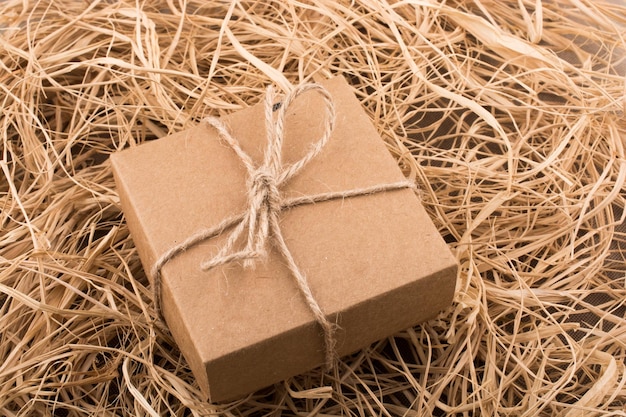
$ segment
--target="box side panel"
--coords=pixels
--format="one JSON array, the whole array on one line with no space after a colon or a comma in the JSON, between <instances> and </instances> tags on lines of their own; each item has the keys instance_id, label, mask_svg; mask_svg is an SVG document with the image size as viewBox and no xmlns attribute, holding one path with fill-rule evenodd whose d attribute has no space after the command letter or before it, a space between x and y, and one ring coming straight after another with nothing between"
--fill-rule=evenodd
<instances>
[{"instance_id":1,"label":"box side panel","mask_svg":"<svg viewBox=\"0 0 626 417\"><path fill-rule=\"evenodd\" d=\"M456 282L457 266L453 264L431 275L414 281L405 286L397 288L366 302L354 305L339 314L334 314L330 319L339 324L338 340L338 355L343 356L353 353L374 342L393 335L398 332L435 317L439 312L449 306L453 296ZM295 329L228 355L206 363L206 373L210 382L214 378L216 382L210 392L210 399L217 402L235 399L246 394L315 368L324 363L323 338L321 330L317 324L309 323Z\"/></svg>"}]
</instances>

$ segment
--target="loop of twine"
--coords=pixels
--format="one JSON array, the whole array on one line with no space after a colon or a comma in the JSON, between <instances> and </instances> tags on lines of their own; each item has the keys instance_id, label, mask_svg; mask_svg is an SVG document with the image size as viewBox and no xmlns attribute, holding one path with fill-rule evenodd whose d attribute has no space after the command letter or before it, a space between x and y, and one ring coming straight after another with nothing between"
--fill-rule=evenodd
<instances>
[{"instance_id":1,"label":"loop of twine","mask_svg":"<svg viewBox=\"0 0 626 417\"><path fill-rule=\"evenodd\" d=\"M313 295L307 279L298 267L283 237L279 222L279 216L282 211L298 206L408 188L415 189L415 185L407 180L344 191L289 198L284 198L280 192L281 187L300 171L314 158L318 156L329 140L335 124L335 108L329 92L318 84L302 84L286 95L274 122L275 96L273 88L268 87L264 105L267 144L261 165L256 166L248 154L244 152L237 140L231 136L226 126L219 119L210 117L205 120L218 132L218 137L231 147L244 165L248 175L247 188L247 208L244 212L227 218L214 227L200 230L179 244L172 247L158 259L152 269L155 309L162 319L161 295L162 289L161 270L167 262L202 241L213 238L231 229L225 244L214 257L201 263L201 269L205 271L233 262L243 262L244 267L252 267L255 260L267 256L267 242L270 237L284 260L310 310L323 331L324 337L326 365L327 369L332 369L337 360L335 334L338 326L329 321ZM287 110L295 98L308 91L315 91L322 96L325 106L325 122L323 134L300 160L285 167L282 162L282 150ZM246 241L244 249L235 250L235 245L245 233Z\"/></svg>"}]
</instances>

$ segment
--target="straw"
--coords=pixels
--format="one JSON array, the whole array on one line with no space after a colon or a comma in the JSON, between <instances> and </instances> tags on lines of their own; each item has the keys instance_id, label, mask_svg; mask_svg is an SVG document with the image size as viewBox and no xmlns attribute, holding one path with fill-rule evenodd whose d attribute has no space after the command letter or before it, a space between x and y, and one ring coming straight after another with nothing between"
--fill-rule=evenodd
<instances>
[{"instance_id":1,"label":"straw","mask_svg":"<svg viewBox=\"0 0 626 417\"><path fill-rule=\"evenodd\" d=\"M401 415L623 415L626 404L626 283L624 218L625 144L625 7L594 0L458 0L267 2L42 0L35 2L8 0L0 5L0 415L104 416ZM108 160L111 153L194 126L204 117L223 115L258 102L269 83L282 88L337 74L346 77L399 165L418 185L424 206L461 264L454 304L437 317L343 359L333 374L317 369L224 405L205 402L186 363L166 328L156 327L152 293L121 212Z\"/></svg>"}]
</instances>

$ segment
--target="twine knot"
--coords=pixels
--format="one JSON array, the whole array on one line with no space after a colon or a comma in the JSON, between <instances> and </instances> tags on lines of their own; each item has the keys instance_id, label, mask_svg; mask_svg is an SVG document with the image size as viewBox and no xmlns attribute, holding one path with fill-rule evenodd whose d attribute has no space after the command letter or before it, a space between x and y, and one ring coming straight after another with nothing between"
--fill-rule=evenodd
<instances>
[{"instance_id":1,"label":"twine knot","mask_svg":"<svg viewBox=\"0 0 626 417\"><path fill-rule=\"evenodd\" d=\"M343 191L336 191L285 199L279 189L322 151L329 140L335 124L335 108L330 94L318 84L302 84L287 94L280 105L276 105L274 90L269 86L265 99L265 118L267 142L262 163L257 166L219 119L210 117L205 121L218 131L219 138L231 147L243 164L248 174L247 189L247 207L245 211L227 218L217 225L208 229L200 230L179 244L172 247L159 258L152 269L155 307L161 318L161 269L167 262L198 243L215 237L230 230L227 241L214 257L202 263L201 267L204 271L233 262L243 262L245 268L253 266L256 259L266 257L268 240L272 242L285 262L311 312L322 329L324 334L326 365L329 370L336 363L335 336L337 326L329 321L316 300L305 276L297 265L283 237L278 216L282 211L298 206L407 188L414 189L415 185L407 180ZM288 107L299 95L312 90L320 94L324 102L325 114L324 130L320 138L313 142L308 152L300 159L290 165L284 166L282 162L282 149L284 138L284 128ZM235 248L245 235L243 250ZM279 114L274 117L274 110Z\"/></svg>"},{"instance_id":2,"label":"twine knot","mask_svg":"<svg viewBox=\"0 0 626 417\"><path fill-rule=\"evenodd\" d=\"M260 191L265 191L269 193L270 189L273 193L274 189L277 191L277 182L274 174L266 167L263 166L255 170L253 175L250 179L248 187L255 190Z\"/></svg>"},{"instance_id":3,"label":"twine knot","mask_svg":"<svg viewBox=\"0 0 626 417\"><path fill-rule=\"evenodd\" d=\"M250 208L259 204L261 209L265 208L271 213L279 213L281 209L280 202L281 199L276 176L265 167L261 167L255 171L253 177L250 179L248 187L250 191L251 200L249 204Z\"/></svg>"},{"instance_id":4,"label":"twine knot","mask_svg":"<svg viewBox=\"0 0 626 417\"><path fill-rule=\"evenodd\" d=\"M264 258L267 256L266 245L272 222L277 221L281 210L281 197L276 176L268 166L262 166L254 171L247 184L249 192L248 196L249 218L248 222L249 232L249 236L247 250L250 254L250 258L244 260L244 267L249 268L254 266L254 258Z\"/></svg>"}]
</instances>

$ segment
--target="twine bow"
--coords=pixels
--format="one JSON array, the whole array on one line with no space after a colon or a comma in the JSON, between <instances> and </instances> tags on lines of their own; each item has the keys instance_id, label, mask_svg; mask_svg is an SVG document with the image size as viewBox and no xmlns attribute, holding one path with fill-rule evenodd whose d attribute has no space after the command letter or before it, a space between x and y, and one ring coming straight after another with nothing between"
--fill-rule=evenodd
<instances>
[{"instance_id":1,"label":"twine bow","mask_svg":"<svg viewBox=\"0 0 626 417\"><path fill-rule=\"evenodd\" d=\"M283 237L280 225L280 212L300 205L408 188L415 189L414 184L406 180L350 190L290 198L284 198L280 191L282 187L320 153L329 140L335 124L335 108L330 94L318 84L302 84L285 96L274 121L275 95L273 88L268 87L264 105L267 142L262 163L257 166L219 119L210 117L205 120L217 131L220 139L230 146L245 166L248 175L247 188L247 208L244 212L227 218L214 227L201 230L167 251L158 259L152 270L155 307L161 317L161 269L170 260L201 241L213 238L232 228L225 244L214 257L201 263L201 268L206 271L232 262L243 261L245 267L253 267L255 259L266 257L268 240L272 242L285 261L290 272L315 319L322 329L324 334L326 365L329 369L333 367L337 357L335 349L336 342L335 335L337 326L329 321L316 300L305 276L298 267ZM282 162L282 150L287 110L295 98L308 91L315 91L322 96L325 107L325 122L323 134L302 158L290 165L284 166ZM244 249L236 250L235 246L246 233Z\"/></svg>"}]
</instances>

